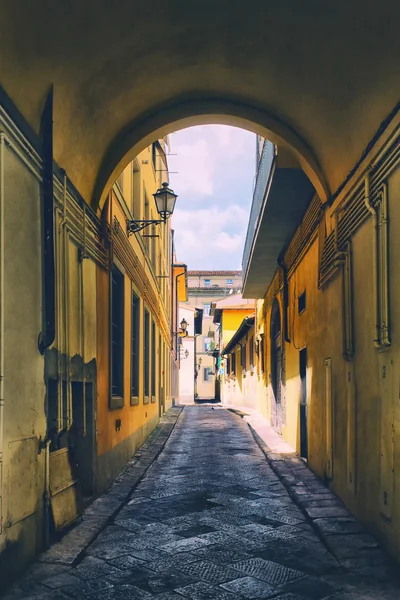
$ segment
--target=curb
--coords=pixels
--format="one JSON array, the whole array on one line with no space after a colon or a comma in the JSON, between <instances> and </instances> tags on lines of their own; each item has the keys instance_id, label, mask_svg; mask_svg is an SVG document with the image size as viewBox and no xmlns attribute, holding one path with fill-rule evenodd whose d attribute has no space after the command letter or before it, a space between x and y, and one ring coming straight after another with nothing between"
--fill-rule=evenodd
<instances>
[{"instance_id":1,"label":"curb","mask_svg":"<svg viewBox=\"0 0 400 600\"><path fill-rule=\"evenodd\" d=\"M52 545L49 549L38 556L36 560L41 563L63 565L67 567L71 567L77 564L88 547L120 510L134 489L141 480L147 471L160 454L174 429L184 407L172 407L161 417L159 422L142 446L138 448L134 455L114 481L108 490L94 501L84 512L80 521L58 542Z\"/></svg>"},{"instance_id":2,"label":"curb","mask_svg":"<svg viewBox=\"0 0 400 600\"><path fill-rule=\"evenodd\" d=\"M272 451L247 420L242 419L246 422L255 441L265 456L269 465L284 486L289 496L306 517L307 522L314 530L325 547L345 570L350 569L362 575L371 575L381 580L385 580L395 565L392 558L384 551L374 537L370 535L339 499L309 468L300 456L296 453L287 454L283 455ZM347 543L354 543L354 558L347 558L342 555L343 544ZM232 412L242 418L242 415L233 410Z\"/></svg>"}]
</instances>

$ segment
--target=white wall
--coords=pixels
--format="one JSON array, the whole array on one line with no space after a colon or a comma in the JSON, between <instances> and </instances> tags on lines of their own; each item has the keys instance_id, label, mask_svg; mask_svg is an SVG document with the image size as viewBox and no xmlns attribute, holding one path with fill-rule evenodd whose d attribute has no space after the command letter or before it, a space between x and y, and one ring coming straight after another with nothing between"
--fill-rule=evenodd
<instances>
[{"instance_id":1,"label":"white wall","mask_svg":"<svg viewBox=\"0 0 400 600\"><path fill-rule=\"evenodd\" d=\"M194 331L194 310L192 307L180 305L179 308L179 317L178 322L180 323L183 318L188 322L188 336L185 338L181 338L182 343L180 346L180 356L179 383L179 404L194 404L194 344L195 338L193 337ZM187 359L185 355L186 350L189 353Z\"/></svg>"}]
</instances>

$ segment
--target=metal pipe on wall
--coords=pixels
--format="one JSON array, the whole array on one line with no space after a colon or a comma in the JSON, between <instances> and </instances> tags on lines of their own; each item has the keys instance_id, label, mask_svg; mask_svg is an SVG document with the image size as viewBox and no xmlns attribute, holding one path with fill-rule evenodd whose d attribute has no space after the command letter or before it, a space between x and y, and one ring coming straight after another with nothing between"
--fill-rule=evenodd
<instances>
[{"instance_id":1,"label":"metal pipe on wall","mask_svg":"<svg viewBox=\"0 0 400 600\"><path fill-rule=\"evenodd\" d=\"M83 247L79 253L79 265L80 275L79 280L80 290L80 337L81 345L82 371L82 397L83 419L83 428L82 435L86 435L86 383L85 360L85 308L84 304L85 300L84 295L84 260L86 257L86 205L83 208Z\"/></svg>"},{"instance_id":2,"label":"metal pipe on wall","mask_svg":"<svg viewBox=\"0 0 400 600\"><path fill-rule=\"evenodd\" d=\"M53 90L51 89L47 97L44 110L43 110L41 127L43 139L43 174L42 191L43 197L42 201L43 259L43 328L39 335L38 344L39 351L44 354L45 350L51 346L55 338L55 323L56 319L55 310L55 267L54 244L54 191L53 187L54 183L53 164Z\"/></svg>"},{"instance_id":3,"label":"metal pipe on wall","mask_svg":"<svg viewBox=\"0 0 400 600\"><path fill-rule=\"evenodd\" d=\"M371 214L372 215L373 235L373 291L374 313L373 336L373 343L376 348L380 348L379 321L379 303L378 299L379 289L378 262L378 221L376 208L372 206L370 196L370 175L368 171L365 177L364 182L364 199L365 205Z\"/></svg>"},{"instance_id":4,"label":"metal pipe on wall","mask_svg":"<svg viewBox=\"0 0 400 600\"><path fill-rule=\"evenodd\" d=\"M44 526L44 534L45 548L47 549L50 544L50 498L51 494L50 489L50 450L51 440L47 440L45 446L45 469L44 492L45 513Z\"/></svg>"},{"instance_id":5,"label":"metal pipe on wall","mask_svg":"<svg viewBox=\"0 0 400 600\"><path fill-rule=\"evenodd\" d=\"M5 136L4 132L0 132L0 535L2 532L2 521L3 495L2 491L3 485L3 449L4 441L3 437L4 425L4 404L5 400L4 387L4 345L5 339L4 326L5 322L4 315L5 310L4 301L4 291L5 277L4 273L5 263L4 257L5 247L5 242L4 238L5 234L4 218L5 208L4 167L4 150Z\"/></svg>"},{"instance_id":6,"label":"metal pipe on wall","mask_svg":"<svg viewBox=\"0 0 400 600\"><path fill-rule=\"evenodd\" d=\"M381 311L380 320L380 339L382 347L391 345L389 319L389 262L388 239L388 229L389 225L387 184L384 182L380 196L379 234L380 246L379 259L380 273L380 307Z\"/></svg>"}]
</instances>

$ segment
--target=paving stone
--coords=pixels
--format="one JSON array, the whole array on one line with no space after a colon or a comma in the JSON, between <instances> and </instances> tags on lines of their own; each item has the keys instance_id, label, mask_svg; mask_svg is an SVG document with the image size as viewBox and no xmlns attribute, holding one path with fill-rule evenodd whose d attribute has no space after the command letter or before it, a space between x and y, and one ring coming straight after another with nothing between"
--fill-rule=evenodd
<instances>
[{"instance_id":1,"label":"paving stone","mask_svg":"<svg viewBox=\"0 0 400 600\"><path fill-rule=\"evenodd\" d=\"M349 511L345 508L339 505L338 506L320 507L305 507L307 514L312 518L329 518L346 517L349 515Z\"/></svg>"},{"instance_id":2,"label":"paving stone","mask_svg":"<svg viewBox=\"0 0 400 600\"><path fill-rule=\"evenodd\" d=\"M192 563L187 563L179 567L181 571L197 579L200 579L209 583L222 583L237 578L237 571L227 566L217 565L213 562L205 561L199 561Z\"/></svg>"},{"instance_id":3,"label":"paving stone","mask_svg":"<svg viewBox=\"0 0 400 600\"><path fill-rule=\"evenodd\" d=\"M198 560L201 560L201 556L198 556L198 552L196 549L196 555L190 552L179 553L174 555L167 555L163 558L146 563L147 568L153 571L158 572L170 571L174 569L180 569L181 565L188 563L192 563Z\"/></svg>"},{"instance_id":4,"label":"paving stone","mask_svg":"<svg viewBox=\"0 0 400 600\"><path fill-rule=\"evenodd\" d=\"M136 568L148 564L144 561L130 555L123 555L110 561L109 560L110 564L119 569L129 569Z\"/></svg>"},{"instance_id":5,"label":"paving stone","mask_svg":"<svg viewBox=\"0 0 400 600\"><path fill-rule=\"evenodd\" d=\"M292 593L296 595L305 596L309 600L321 600L328 597L336 591L333 587L319 579L308 577L304 577L304 578L293 581L284 587L283 591Z\"/></svg>"},{"instance_id":6,"label":"paving stone","mask_svg":"<svg viewBox=\"0 0 400 600\"><path fill-rule=\"evenodd\" d=\"M160 573L145 580L143 579L137 582L136 586L148 592L156 594L173 591L176 588L183 587L192 584L193 582L197 582L198 578L191 577L186 574L176 571L169 571L171 572Z\"/></svg>"},{"instance_id":7,"label":"paving stone","mask_svg":"<svg viewBox=\"0 0 400 600\"><path fill-rule=\"evenodd\" d=\"M196 551L196 557L202 556L206 560L218 564L230 564L240 560L243 560L252 556L247 552L243 550L226 548L222 546L216 545L214 546L208 546Z\"/></svg>"},{"instance_id":8,"label":"paving stone","mask_svg":"<svg viewBox=\"0 0 400 600\"><path fill-rule=\"evenodd\" d=\"M171 430L165 427L163 434L152 435L131 460L106 495L95 504L83 523L67 534L65 543L57 544L28 570L27 575L5 600L79 600L84 598L91 600L177 600L187 598L195 600L239 600L255 598L283 600L400 600L400 585L387 560L374 540L296 456L272 456L272 469L243 421L228 411L196 407L186 407L161 453L162 446ZM117 513L107 518L107 511L114 509L118 500L121 504ZM83 554L82 542L90 545ZM310 516L306 517L301 506L306 507Z\"/></svg>"},{"instance_id":9,"label":"paving stone","mask_svg":"<svg viewBox=\"0 0 400 600\"><path fill-rule=\"evenodd\" d=\"M52 589L61 588L68 585L76 585L80 583L79 579L69 573L61 573L63 574L58 574L46 579L42 580L43 585Z\"/></svg>"},{"instance_id":10,"label":"paving stone","mask_svg":"<svg viewBox=\"0 0 400 600\"><path fill-rule=\"evenodd\" d=\"M181 588L177 588L175 591L183 596L191 599L192 600L236 600L243 597L242 595L238 596L220 588L220 587L208 585L202 582L200 582Z\"/></svg>"},{"instance_id":11,"label":"paving stone","mask_svg":"<svg viewBox=\"0 0 400 600\"><path fill-rule=\"evenodd\" d=\"M134 586L130 585L121 585L123 586L114 587L99 591L99 592L86 597L90 600L148 600L154 597L153 595L141 590Z\"/></svg>"},{"instance_id":12,"label":"paving stone","mask_svg":"<svg viewBox=\"0 0 400 600\"><path fill-rule=\"evenodd\" d=\"M113 587L111 583L105 580L99 579L92 579L90 580L69 586L63 587L62 590L64 593L72 598L79 600L82 598L86 598L92 594L96 594L101 591L109 588Z\"/></svg>"},{"instance_id":13,"label":"paving stone","mask_svg":"<svg viewBox=\"0 0 400 600\"><path fill-rule=\"evenodd\" d=\"M318 518L314 520L315 525L317 526L319 530L326 535L329 534L343 534L362 533L364 530L361 524L352 517L338 517L334 519Z\"/></svg>"},{"instance_id":14,"label":"paving stone","mask_svg":"<svg viewBox=\"0 0 400 600\"><path fill-rule=\"evenodd\" d=\"M239 597L243 597L249 599L263 599L270 598L276 594L277 590L273 587L264 581L261 581L253 577L248 576L220 585L227 590L236 593Z\"/></svg>"},{"instance_id":15,"label":"paving stone","mask_svg":"<svg viewBox=\"0 0 400 600\"><path fill-rule=\"evenodd\" d=\"M259 558L253 558L238 562L233 565L234 568L246 574L266 581L276 587L281 586L289 582L304 576L303 573L286 567L277 563Z\"/></svg>"},{"instance_id":16,"label":"paving stone","mask_svg":"<svg viewBox=\"0 0 400 600\"><path fill-rule=\"evenodd\" d=\"M173 553L186 552L191 551L208 544L212 543L208 541L199 537L193 537L186 539L182 539L178 541L174 541L160 546L160 549L165 552L175 554Z\"/></svg>"}]
</instances>

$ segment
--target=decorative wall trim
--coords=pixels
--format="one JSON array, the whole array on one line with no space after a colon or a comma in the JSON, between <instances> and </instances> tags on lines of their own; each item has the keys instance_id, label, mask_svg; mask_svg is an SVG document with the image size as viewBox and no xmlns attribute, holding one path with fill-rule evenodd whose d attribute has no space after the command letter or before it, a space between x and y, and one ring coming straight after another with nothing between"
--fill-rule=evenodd
<instances>
[{"instance_id":1,"label":"decorative wall trim","mask_svg":"<svg viewBox=\"0 0 400 600\"><path fill-rule=\"evenodd\" d=\"M167 318L160 309L161 305L157 296L143 266L131 245L118 220L115 219L112 229L112 241L113 251L124 266L129 276L135 285L143 299L148 305L151 312L166 341L170 346L171 338L171 334Z\"/></svg>"}]
</instances>

